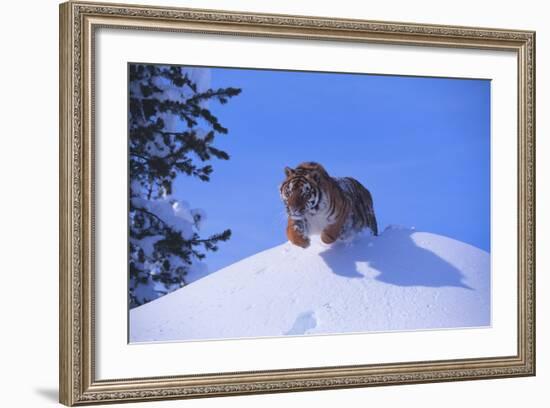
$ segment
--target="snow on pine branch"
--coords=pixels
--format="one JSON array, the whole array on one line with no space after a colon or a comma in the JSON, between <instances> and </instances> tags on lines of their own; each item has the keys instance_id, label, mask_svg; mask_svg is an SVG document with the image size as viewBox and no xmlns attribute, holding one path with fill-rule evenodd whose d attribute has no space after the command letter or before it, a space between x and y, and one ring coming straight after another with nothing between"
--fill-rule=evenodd
<instances>
[{"instance_id":1,"label":"snow on pine branch","mask_svg":"<svg viewBox=\"0 0 550 408\"><path fill-rule=\"evenodd\" d=\"M129 125L130 207L129 215L130 229L130 293L131 307L137 306L185 285L187 276L195 270L204 273L205 265L200 262L206 255L201 251L217 251L219 242L228 240L232 232L228 229L206 238L199 236L200 227L206 218L205 211L198 209L192 209L187 202L176 200L172 195L172 185L178 174L196 177L205 182L209 181L214 169L210 161L214 159L229 160L229 154L215 146L216 136L229 133L211 109L225 104L242 91L236 87L210 89L210 69L163 65L131 64L129 70Z\"/></svg>"}]
</instances>

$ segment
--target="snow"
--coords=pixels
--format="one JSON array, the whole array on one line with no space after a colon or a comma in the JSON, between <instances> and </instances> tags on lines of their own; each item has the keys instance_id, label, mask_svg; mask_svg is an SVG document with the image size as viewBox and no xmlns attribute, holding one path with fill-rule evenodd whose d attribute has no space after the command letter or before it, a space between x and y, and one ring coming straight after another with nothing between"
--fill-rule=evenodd
<instances>
[{"instance_id":1,"label":"snow","mask_svg":"<svg viewBox=\"0 0 550 408\"><path fill-rule=\"evenodd\" d=\"M198 214L201 216L205 216L204 210L196 209L190 209L188 203L184 201L176 201L165 198L147 200L147 199L136 197L131 198L131 199L134 206L148 211L158 217L176 231L181 233L187 239L192 238L194 232L195 222L194 214Z\"/></svg>"},{"instance_id":2,"label":"snow","mask_svg":"<svg viewBox=\"0 0 550 408\"><path fill-rule=\"evenodd\" d=\"M152 93L153 97L161 101L169 100L183 103L196 93L186 86L182 87L175 87L173 83L168 79L160 76L153 76L152 83L161 91ZM183 75L187 75L194 84L198 93L206 91L210 87L211 79L211 70L208 68L201 68L187 67L182 70ZM163 113L158 113L155 117L147 118L147 122L154 123L157 118L162 118L164 122L164 131L180 132L188 130L187 124L176 115L168 112ZM142 81L135 81L130 84L130 90L133 97L138 98L144 98L140 86L147 83L148 77ZM163 151L155 151L155 147L152 143L149 147L151 149L150 153L163 157ZM208 101L204 100L198 104L204 108L208 108ZM160 145L162 146L163 144L161 140ZM164 66L165 69L170 66Z\"/></svg>"},{"instance_id":3,"label":"snow","mask_svg":"<svg viewBox=\"0 0 550 408\"><path fill-rule=\"evenodd\" d=\"M304 249L285 243L252 256L204 277L165 296L130 311L130 342L174 341L296 335L477 327L490 325L490 254L475 247L443 236L401 227L388 227L379 237L361 236L352 242L327 246L314 237L310 248Z\"/></svg>"}]
</instances>

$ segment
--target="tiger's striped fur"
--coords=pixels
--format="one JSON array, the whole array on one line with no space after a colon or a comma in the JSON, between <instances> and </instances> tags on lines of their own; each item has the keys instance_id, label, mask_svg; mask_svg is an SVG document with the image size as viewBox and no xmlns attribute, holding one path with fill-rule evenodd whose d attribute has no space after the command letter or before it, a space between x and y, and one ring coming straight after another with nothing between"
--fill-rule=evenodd
<instances>
[{"instance_id":1,"label":"tiger's striped fur","mask_svg":"<svg viewBox=\"0 0 550 408\"><path fill-rule=\"evenodd\" d=\"M360 183L351 177L337 178L332 178L320 164L313 162L304 162L294 169L285 168L286 178L280 187L280 195L285 205L288 216L287 237L294 244L305 248L309 246L311 235L319 234L323 242L329 244L339 239L345 239L355 233L368 228L374 235L378 234L377 222L374 211L372 197L369 191Z\"/></svg>"}]
</instances>

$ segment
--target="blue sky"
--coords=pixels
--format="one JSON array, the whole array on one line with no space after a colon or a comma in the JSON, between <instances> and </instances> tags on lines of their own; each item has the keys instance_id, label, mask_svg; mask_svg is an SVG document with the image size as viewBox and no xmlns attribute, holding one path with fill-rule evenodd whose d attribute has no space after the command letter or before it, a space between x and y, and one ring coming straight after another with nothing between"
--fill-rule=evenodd
<instances>
[{"instance_id":1,"label":"blue sky","mask_svg":"<svg viewBox=\"0 0 550 408\"><path fill-rule=\"evenodd\" d=\"M316 161L324 165L330 175L355 177L372 192L380 231L390 224L413 226L418 230L442 234L490 252L490 80L476 80L260 70L215 68L211 70L211 88L232 86L242 88L242 93L224 105L210 103L210 109L229 130L229 134L217 136L216 146L228 152L231 157L229 161L214 160L212 179L207 183L185 176L179 177L174 185L174 195L184 197L192 206L204 209L208 218L200 235L206 235L231 228L233 235L229 242L221 243L218 253L209 253L205 261L213 271L286 241L285 232L286 218L277 188L284 178L284 166L295 166L304 161Z\"/></svg>"}]
</instances>

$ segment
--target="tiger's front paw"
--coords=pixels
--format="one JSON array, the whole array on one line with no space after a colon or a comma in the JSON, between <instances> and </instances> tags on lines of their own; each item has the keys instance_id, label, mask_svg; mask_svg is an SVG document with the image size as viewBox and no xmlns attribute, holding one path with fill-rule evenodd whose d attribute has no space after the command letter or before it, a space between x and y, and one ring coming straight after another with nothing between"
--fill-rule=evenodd
<instances>
[{"instance_id":1,"label":"tiger's front paw","mask_svg":"<svg viewBox=\"0 0 550 408\"><path fill-rule=\"evenodd\" d=\"M323 231L321 235L321 241L326 244L331 244L335 242L336 241L336 237L335 237L330 233L326 231Z\"/></svg>"},{"instance_id":2,"label":"tiger's front paw","mask_svg":"<svg viewBox=\"0 0 550 408\"><path fill-rule=\"evenodd\" d=\"M310 239L308 238L302 238L298 240L296 240L292 243L294 244L301 247L305 249L306 248L310 246Z\"/></svg>"},{"instance_id":3,"label":"tiger's front paw","mask_svg":"<svg viewBox=\"0 0 550 408\"><path fill-rule=\"evenodd\" d=\"M310 240L308 237L304 237L304 236L295 231L292 232L294 233L289 233L288 236L290 242L297 246L304 248L304 249L310 246Z\"/></svg>"}]
</instances>

